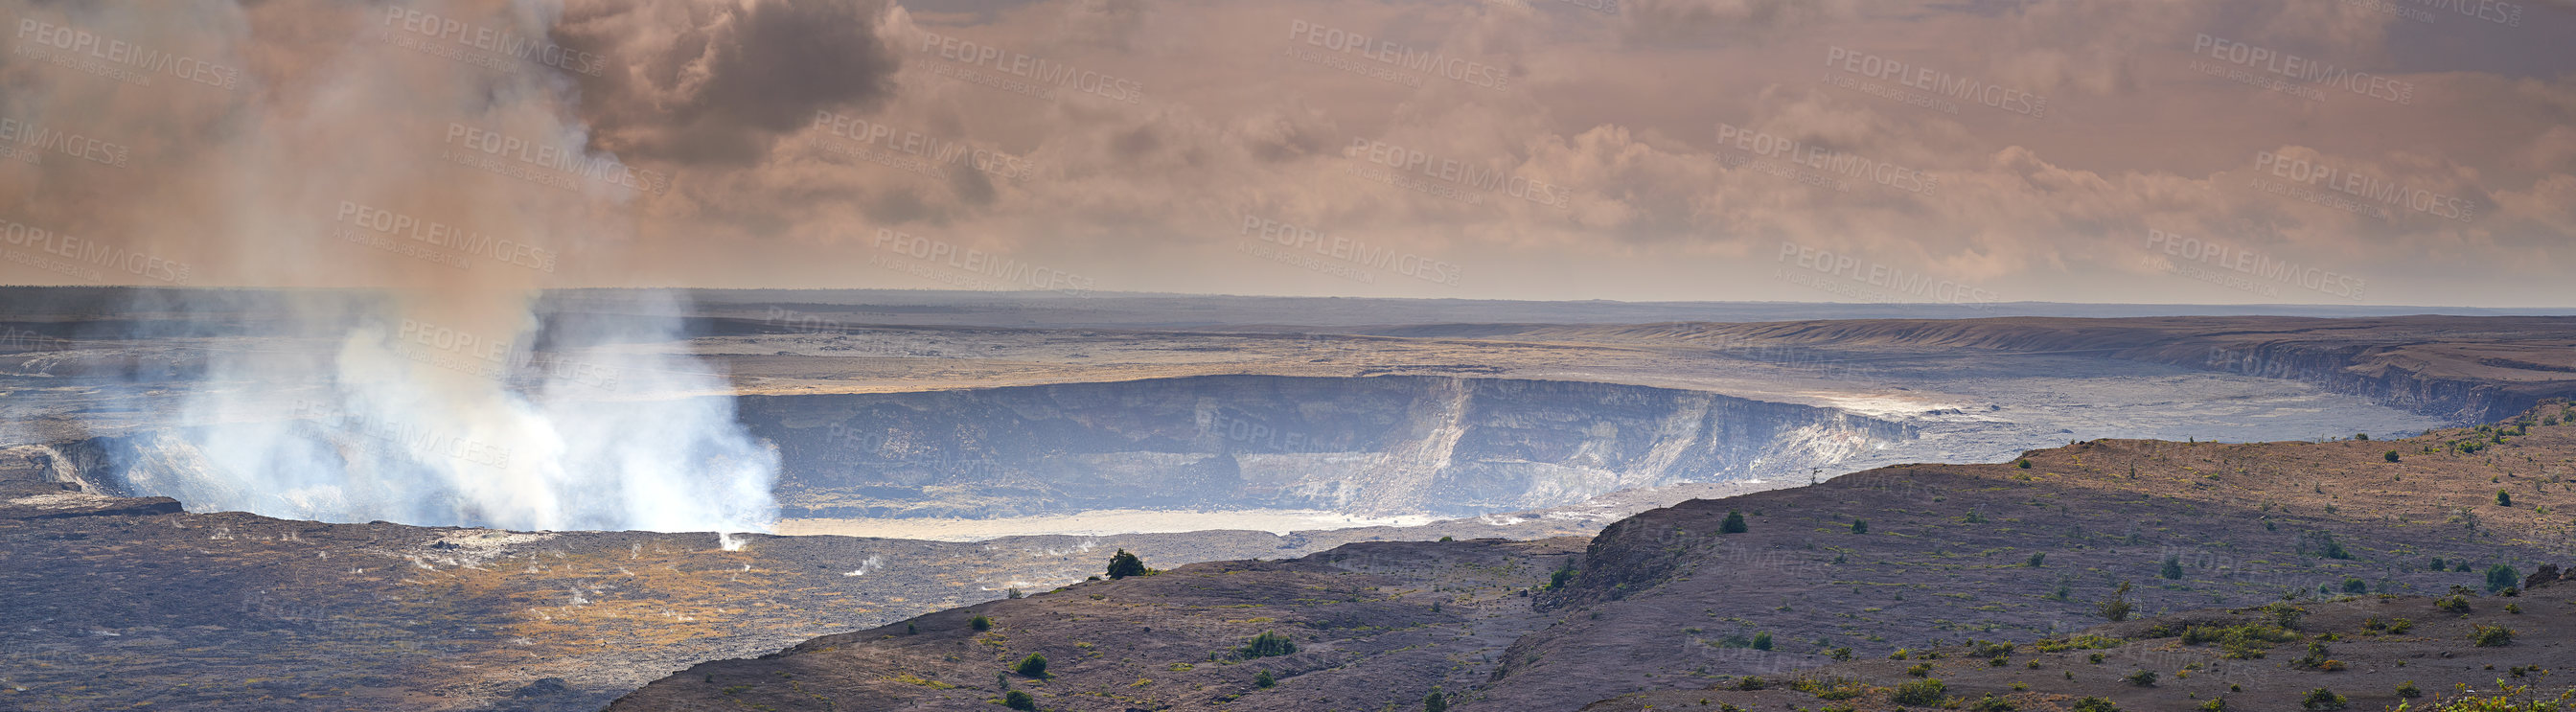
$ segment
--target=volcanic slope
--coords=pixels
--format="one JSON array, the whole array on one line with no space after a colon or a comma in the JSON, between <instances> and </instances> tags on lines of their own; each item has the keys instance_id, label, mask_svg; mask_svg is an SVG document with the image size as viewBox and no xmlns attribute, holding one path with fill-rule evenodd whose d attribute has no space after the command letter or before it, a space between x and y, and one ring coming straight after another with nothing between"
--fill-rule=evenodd
<instances>
[{"instance_id":1,"label":"volcanic slope","mask_svg":"<svg viewBox=\"0 0 2576 712\"><path fill-rule=\"evenodd\" d=\"M1998 464L1897 466L1846 476L1820 485L1654 509L1606 528L1575 558L1493 542L1427 542L1346 547L1290 562L1206 563L1140 579L1087 583L810 643L767 658L706 663L622 698L613 710L789 709L982 708L1009 682L1042 710L1418 708L1435 687L1459 710L1571 709L1619 695L1656 690L1699 690L1748 675L1776 676L1833 662L1980 640L2023 644L2104 624L2098 607L2125 583L2137 616L2358 593L2431 596L2532 570L2571 541L2576 409L2554 401L2506 422L2403 439L2233 444L2115 440L2079 442ZM1301 647L1295 657L1251 659L1241 649L1261 631L1277 631ZM1451 566L1414 563L1473 559L1506 575L1470 584ZM1043 680L1009 672L1031 652L1052 662ZM996 622L989 632L955 627L979 613ZM1527 627L1497 654L1496 636ZM1742 515L1746 532L1728 533L1730 515ZM1480 629L1450 619L1462 614L1487 622Z\"/></svg>"}]
</instances>

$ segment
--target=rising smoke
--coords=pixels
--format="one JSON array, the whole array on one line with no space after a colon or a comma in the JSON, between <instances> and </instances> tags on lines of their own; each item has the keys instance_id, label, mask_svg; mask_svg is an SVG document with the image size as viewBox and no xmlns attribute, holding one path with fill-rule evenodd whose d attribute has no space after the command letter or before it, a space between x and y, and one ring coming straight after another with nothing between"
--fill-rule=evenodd
<instances>
[{"instance_id":1,"label":"rising smoke","mask_svg":"<svg viewBox=\"0 0 2576 712\"><path fill-rule=\"evenodd\" d=\"M540 529L765 530L778 514L771 493L779 458L737 424L728 378L686 350L683 297L644 289L564 295L549 286L672 278L668 258L637 229L684 197L669 190L691 160L741 161L813 101L840 104L867 99L892 71L868 24L883 7L874 2L656 3L455 2L351 3L286 1L125 4L0 2L12 41L0 64L0 119L42 157L0 171L0 218L12 226L11 255L32 257L11 268L65 281L288 288L269 314L175 304L193 322L250 321L264 338L208 342L169 424L123 458L125 489L177 497L194 510L239 510L289 518ZM779 86L745 74L782 71L781 53L808 60L852 59L835 86Z\"/></svg>"}]
</instances>

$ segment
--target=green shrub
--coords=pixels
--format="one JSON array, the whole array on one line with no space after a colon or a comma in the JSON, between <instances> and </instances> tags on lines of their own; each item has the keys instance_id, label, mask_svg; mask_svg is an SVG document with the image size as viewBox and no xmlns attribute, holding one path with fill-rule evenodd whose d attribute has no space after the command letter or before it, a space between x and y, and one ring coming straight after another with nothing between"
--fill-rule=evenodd
<instances>
[{"instance_id":1,"label":"green shrub","mask_svg":"<svg viewBox=\"0 0 2576 712\"><path fill-rule=\"evenodd\" d=\"M1551 574L1550 581L1546 588L1550 590L1563 588L1577 573L1573 559L1569 557L1555 572Z\"/></svg>"},{"instance_id":2,"label":"green shrub","mask_svg":"<svg viewBox=\"0 0 2576 712\"><path fill-rule=\"evenodd\" d=\"M1941 704L1946 698L1946 685L1938 679L1926 679L1906 681L1897 686L1890 698L1892 703L1907 706L1931 706Z\"/></svg>"},{"instance_id":3,"label":"green shrub","mask_svg":"<svg viewBox=\"0 0 2576 712\"><path fill-rule=\"evenodd\" d=\"M2177 580L2183 576L2183 570L2178 555L2169 554L2163 563L2161 573L2162 577L2169 580Z\"/></svg>"},{"instance_id":4,"label":"green shrub","mask_svg":"<svg viewBox=\"0 0 2576 712\"><path fill-rule=\"evenodd\" d=\"M2120 712L2119 707L2109 699L2096 696L2079 698L2070 707L2071 712Z\"/></svg>"},{"instance_id":5,"label":"green shrub","mask_svg":"<svg viewBox=\"0 0 2576 712\"><path fill-rule=\"evenodd\" d=\"M1047 671L1048 661L1041 653L1031 653L1018 662L1014 667L1015 672L1025 677L1040 679L1044 679L1048 677Z\"/></svg>"},{"instance_id":6,"label":"green shrub","mask_svg":"<svg viewBox=\"0 0 2576 712\"><path fill-rule=\"evenodd\" d=\"M2224 712L2227 708L2224 697L2209 700L2200 705L2199 709L2208 712Z\"/></svg>"},{"instance_id":7,"label":"green shrub","mask_svg":"<svg viewBox=\"0 0 2576 712\"><path fill-rule=\"evenodd\" d=\"M1927 663L1920 663L1906 668L1905 673L1910 676L1920 678L1927 678L1932 667Z\"/></svg>"},{"instance_id":8,"label":"green shrub","mask_svg":"<svg viewBox=\"0 0 2576 712\"><path fill-rule=\"evenodd\" d=\"M2320 711L2331 710L2341 710L2348 706L2348 701L2344 696L2337 694L2326 688L2316 688L2307 693L2303 698L2301 704L2304 709Z\"/></svg>"},{"instance_id":9,"label":"green shrub","mask_svg":"<svg viewBox=\"0 0 2576 712\"><path fill-rule=\"evenodd\" d=\"M2358 577L2347 577L2342 583L2341 588L2343 592L2354 594L2366 593L2368 589L2368 583Z\"/></svg>"},{"instance_id":10,"label":"green shrub","mask_svg":"<svg viewBox=\"0 0 2576 712\"><path fill-rule=\"evenodd\" d=\"M2414 623L2411 619L2399 618L2390 622L2388 626L2388 632L2392 634L2403 634L2409 632Z\"/></svg>"},{"instance_id":11,"label":"green shrub","mask_svg":"<svg viewBox=\"0 0 2576 712\"><path fill-rule=\"evenodd\" d=\"M993 626L993 621L989 617L982 615L977 615L970 618L969 623L971 628L976 631L989 631Z\"/></svg>"},{"instance_id":12,"label":"green shrub","mask_svg":"<svg viewBox=\"0 0 2576 712\"><path fill-rule=\"evenodd\" d=\"M2045 552L2032 554L2026 561L2026 566L2035 568L2043 566L2045 562Z\"/></svg>"},{"instance_id":13,"label":"green shrub","mask_svg":"<svg viewBox=\"0 0 2576 712\"><path fill-rule=\"evenodd\" d=\"M2005 699L1987 694L1967 707L1974 712L2013 712L2017 710L2017 706Z\"/></svg>"},{"instance_id":14,"label":"green shrub","mask_svg":"<svg viewBox=\"0 0 2576 712\"><path fill-rule=\"evenodd\" d=\"M2514 567L2501 563L2491 566L2485 574L2487 591L2491 593L2500 591L2518 586L2522 576Z\"/></svg>"},{"instance_id":15,"label":"green shrub","mask_svg":"<svg viewBox=\"0 0 2576 712\"><path fill-rule=\"evenodd\" d=\"M2502 647L2510 644L2514 632L2507 628L2500 626L2475 625L2471 640L2475 647Z\"/></svg>"},{"instance_id":16,"label":"green shrub","mask_svg":"<svg viewBox=\"0 0 2576 712\"><path fill-rule=\"evenodd\" d=\"M1002 699L1002 705L1015 710L1034 711L1036 707L1034 698L1026 692L1017 690L1012 690L1005 693Z\"/></svg>"},{"instance_id":17,"label":"green shrub","mask_svg":"<svg viewBox=\"0 0 2576 712\"><path fill-rule=\"evenodd\" d=\"M2097 605L2097 612L2109 621L2116 622L2124 621L2128 618L2134 607L2128 600L2131 584L2123 581L2115 591L2112 597Z\"/></svg>"},{"instance_id":18,"label":"green shrub","mask_svg":"<svg viewBox=\"0 0 2576 712\"><path fill-rule=\"evenodd\" d=\"M1856 534L1867 534L1868 530L1868 526L1865 520L1856 518L1852 522L1850 529L1851 533Z\"/></svg>"},{"instance_id":19,"label":"green shrub","mask_svg":"<svg viewBox=\"0 0 2576 712\"><path fill-rule=\"evenodd\" d=\"M1723 534L1746 533L1749 529L1743 515L1738 511L1730 511L1721 524L1719 533Z\"/></svg>"},{"instance_id":20,"label":"green shrub","mask_svg":"<svg viewBox=\"0 0 2576 712\"><path fill-rule=\"evenodd\" d=\"M2015 467L2022 469L2030 469L2032 465L2031 461L2026 458L2016 460Z\"/></svg>"},{"instance_id":21,"label":"green shrub","mask_svg":"<svg viewBox=\"0 0 2576 712\"><path fill-rule=\"evenodd\" d=\"M2512 502L2510 492L2500 488L2496 494L2496 502L2499 506L2512 507Z\"/></svg>"},{"instance_id":22,"label":"green shrub","mask_svg":"<svg viewBox=\"0 0 2576 712\"><path fill-rule=\"evenodd\" d=\"M1257 688L1269 688L1276 684L1275 678L1269 670L1261 670L1255 675L1254 682Z\"/></svg>"},{"instance_id":23,"label":"green shrub","mask_svg":"<svg viewBox=\"0 0 2576 712\"><path fill-rule=\"evenodd\" d=\"M1752 639L1751 648L1758 650L1768 651L1773 649L1772 635L1767 632L1758 632Z\"/></svg>"},{"instance_id":24,"label":"green shrub","mask_svg":"<svg viewBox=\"0 0 2576 712\"><path fill-rule=\"evenodd\" d=\"M1149 570L1136 555L1120 547L1110 559L1105 573L1113 580L1133 576L1139 576L1147 574Z\"/></svg>"},{"instance_id":25,"label":"green shrub","mask_svg":"<svg viewBox=\"0 0 2576 712\"><path fill-rule=\"evenodd\" d=\"M1244 658L1255 658L1290 655L1298 651L1295 643L1287 637L1272 631L1265 631L1251 639L1245 646L1238 649Z\"/></svg>"},{"instance_id":26,"label":"green shrub","mask_svg":"<svg viewBox=\"0 0 2576 712\"><path fill-rule=\"evenodd\" d=\"M2389 450L2384 453L2384 460L2392 463L2401 461L2401 455L2395 450Z\"/></svg>"},{"instance_id":27,"label":"green shrub","mask_svg":"<svg viewBox=\"0 0 2576 712\"><path fill-rule=\"evenodd\" d=\"M1446 696L1435 687L1435 690L1427 694L1423 701L1424 712L1445 712L1448 708Z\"/></svg>"},{"instance_id":28,"label":"green shrub","mask_svg":"<svg viewBox=\"0 0 2576 712\"><path fill-rule=\"evenodd\" d=\"M2395 692L2399 697L2406 699L2413 699L2419 697L2422 693L2421 689L2417 686L2415 682L2410 680L2402 683L2396 687Z\"/></svg>"},{"instance_id":29,"label":"green shrub","mask_svg":"<svg viewBox=\"0 0 2576 712\"><path fill-rule=\"evenodd\" d=\"M2143 687L2150 687L2155 685L2159 677L2156 672L2147 670L2138 670L2122 678L2133 685Z\"/></svg>"}]
</instances>

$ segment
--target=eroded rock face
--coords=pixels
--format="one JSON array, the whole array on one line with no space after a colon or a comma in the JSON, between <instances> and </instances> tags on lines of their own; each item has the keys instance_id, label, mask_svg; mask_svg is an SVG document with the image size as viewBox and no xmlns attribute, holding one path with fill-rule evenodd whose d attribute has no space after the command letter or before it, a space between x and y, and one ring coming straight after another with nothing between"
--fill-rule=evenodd
<instances>
[{"instance_id":1,"label":"eroded rock face","mask_svg":"<svg viewBox=\"0 0 2576 712\"><path fill-rule=\"evenodd\" d=\"M1472 514L1563 505L1624 488L1804 473L1912 435L1905 426L1820 408L1755 401L1700 392L1593 383L1407 376L1364 378L1208 377L919 393L745 398L741 412L756 434L778 444L787 470L779 487L790 516L997 516L1133 507L1274 507L1328 509L1360 514Z\"/></svg>"}]
</instances>

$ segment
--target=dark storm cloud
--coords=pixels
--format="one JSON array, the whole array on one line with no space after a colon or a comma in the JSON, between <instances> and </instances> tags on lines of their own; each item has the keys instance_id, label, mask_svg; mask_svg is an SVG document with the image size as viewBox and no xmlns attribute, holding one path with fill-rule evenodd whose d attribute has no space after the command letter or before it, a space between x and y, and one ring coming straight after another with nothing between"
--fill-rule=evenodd
<instances>
[{"instance_id":1,"label":"dark storm cloud","mask_svg":"<svg viewBox=\"0 0 2576 712\"><path fill-rule=\"evenodd\" d=\"M580 114L596 133L598 146L630 158L695 163L748 164L763 158L773 137L807 125L817 109L868 110L886 98L901 58L873 32L887 5L881 0L773 0L755 3L634 3L609 0L584 0L570 4L552 33L566 46L595 47L614 61L610 70L596 77L581 75Z\"/></svg>"}]
</instances>

